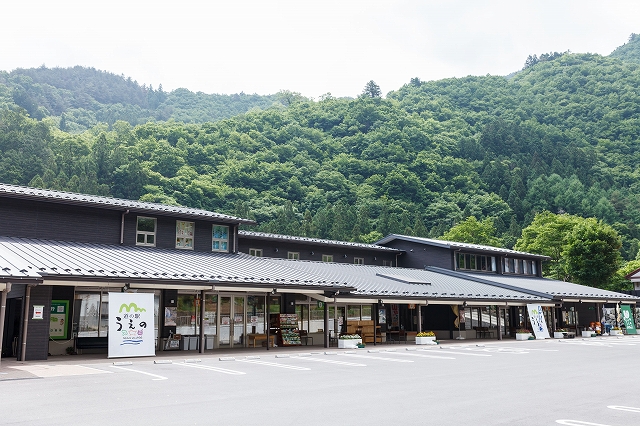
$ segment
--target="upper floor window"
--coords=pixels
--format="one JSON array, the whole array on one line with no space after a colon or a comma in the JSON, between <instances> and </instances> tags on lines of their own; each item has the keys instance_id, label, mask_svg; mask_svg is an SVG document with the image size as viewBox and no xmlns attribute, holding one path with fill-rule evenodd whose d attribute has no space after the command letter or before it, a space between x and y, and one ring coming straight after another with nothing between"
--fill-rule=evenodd
<instances>
[{"instance_id":1,"label":"upper floor window","mask_svg":"<svg viewBox=\"0 0 640 426\"><path fill-rule=\"evenodd\" d=\"M511 274L532 275L537 275L537 270L536 261L534 260L517 259L511 258L503 258L503 272Z\"/></svg>"},{"instance_id":2,"label":"upper floor window","mask_svg":"<svg viewBox=\"0 0 640 426\"><path fill-rule=\"evenodd\" d=\"M490 271L494 272L497 270L496 259L494 256L490 256L474 254L464 253L456 253L456 265L457 269L477 271Z\"/></svg>"},{"instance_id":3,"label":"upper floor window","mask_svg":"<svg viewBox=\"0 0 640 426\"><path fill-rule=\"evenodd\" d=\"M156 246L156 219L154 218L137 216L136 239L136 245L145 246Z\"/></svg>"},{"instance_id":4,"label":"upper floor window","mask_svg":"<svg viewBox=\"0 0 640 426\"><path fill-rule=\"evenodd\" d=\"M333 262L333 255L329 255L323 254L322 257L322 261L325 262Z\"/></svg>"},{"instance_id":5,"label":"upper floor window","mask_svg":"<svg viewBox=\"0 0 640 426\"><path fill-rule=\"evenodd\" d=\"M298 252L288 252L287 258L290 259L295 260L299 260L300 258L300 253Z\"/></svg>"},{"instance_id":6,"label":"upper floor window","mask_svg":"<svg viewBox=\"0 0 640 426\"><path fill-rule=\"evenodd\" d=\"M221 252L228 252L229 248L229 227L220 225L214 225L212 231L212 251Z\"/></svg>"},{"instance_id":7,"label":"upper floor window","mask_svg":"<svg viewBox=\"0 0 640 426\"><path fill-rule=\"evenodd\" d=\"M194 249L193 241L194 243L194 232L195 226L194 222L182 221L176 221L176 242L175 247L181 249Z\"/></svg>"},{"instance_id":8,"label":"upper floor window","mask_svg":"<svg viewBox=\"0 0 640 426\"><path fill-rule=\"evenodd\" d=\"M391 260L384 260L382 261L383 265L384 266L393 266L393 261Z\"/></svg>"},{"instance_id":9,"label":"upper floor window","mask_svg":"<svg viewBox=\"0 0 640 426\"><path fill-rule=\"evenodd\" d=\"M364 258L360 257L354 257L354 264L359 265L364 265Z\"/></svg>"},{"instance_id":10,"label":"upper floor window","mask_svg":"<svg viewBox=\"0 0 640 426\"><path fill-rule=\"evenodd\" d=\"M249 255L257 257L262 257L263 255L263 250L261 249L250 248L249 251Z\"/></svg>"}]
</instances>

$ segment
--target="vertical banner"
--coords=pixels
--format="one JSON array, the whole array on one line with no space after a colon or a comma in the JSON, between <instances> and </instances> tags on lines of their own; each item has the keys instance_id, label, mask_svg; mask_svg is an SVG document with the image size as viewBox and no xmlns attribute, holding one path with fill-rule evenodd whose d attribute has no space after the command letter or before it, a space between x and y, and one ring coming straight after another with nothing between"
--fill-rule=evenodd
<instances>
[{"instance_id":1,"label":"vertical banner","mask_svg":"<svg viewBox=\"0 0 640 426\"><path fill-rule=\"evenodd\" d=\"M109 293L109 317L108 358L120 357L155 356L154 317L154 295L150 293Z\"/></svg>"},{"instance_id":2,"label":"vertical banner","mask_svg":"<svg viewBox=\"0 0 640 426\"><path fill-rule=\"evenodd\" d=\"M53 340L68 340L68 324L69 304L69 300L51 300L50 327L50 332L49 337Z\"/></svg>"},{"instance_id":3,"label":"vertical banner","mask_svg":"<svg viewBox=\"0 0 640 426\"><path fill-rule=\"evenodd\" d=\"M543 312L541 305L532 304L528 304L527 308L529 315L530 322L532 326L536 339L546 339L550 338Z\"/></svg>"},{"instance_id":4,"label":"vertical banner","mask_svg":"<svg viewBox=\"0 0 640 426\"><path fill-rule=\"evenodd\" d=\"M623 322L626 329L626 334L631 334L635 335L637 332L635 327L635 323L630 305L620 305L622 317Z\"/></svg>"}]
</instances>

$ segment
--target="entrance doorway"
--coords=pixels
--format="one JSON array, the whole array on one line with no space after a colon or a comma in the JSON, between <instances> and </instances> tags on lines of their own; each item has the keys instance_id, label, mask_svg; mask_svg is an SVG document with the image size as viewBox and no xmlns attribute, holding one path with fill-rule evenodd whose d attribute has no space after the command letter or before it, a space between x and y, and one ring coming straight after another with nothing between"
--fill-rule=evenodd
<instances>
[{"instance_id":1,"label":"entrance doorway","mask_svg":"<svg viewBox=\"0 0 640 426\"><path fill-rule=\"evenodd\" d=\"M246 296L234 295L221 295L219 298L219 304L220 332L218 335L220 348L225 348L244 347L246 338L244 331L246 326L246 305Z\"/></svg>"}]
</instances>

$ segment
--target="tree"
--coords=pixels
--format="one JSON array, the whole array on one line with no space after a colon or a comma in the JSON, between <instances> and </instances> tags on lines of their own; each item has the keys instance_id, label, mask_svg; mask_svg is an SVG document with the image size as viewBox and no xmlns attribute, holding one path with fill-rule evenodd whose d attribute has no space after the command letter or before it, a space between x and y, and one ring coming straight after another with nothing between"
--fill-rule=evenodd
<instances>
[{"instance_id":1,"label":"tree","mask_svg":"<svg viewBox=\"0 0 640 426\"><path fill-rule=\"evenodd\" d=\"M566 266L567 272L571 278L581 284L600 288L607 287L609 281L617 271L621 260L620 252L621 240L617 232L612 227L593 218L589 218L576 225L567 238L567 243L564 248L562 254L566 259Z\"/></svg>"},{"instance_id":2,"label":"tree","mask_svg":"<svg viewBox=\"0 0 640 426\"><path fill-rule=\"evenodd\" d=\"M448 231L443 234L440 238L446 240L451 241L500 247L501 243L500 239L496 237L496 231L492 218L487 218L479 222L474 215L455 225Z\"/></svg>"},{"instance_id":3,"label":"tree","mask_svg":"<svg viewBox=\"0 0 640 426\"><path fill-rule=\"evenodd\" d=\"M370 80L365 86L362 93L365 97L366 96L373 98L380 98L382 94L381 91L380 87L372 80Z\"/></svg>"}]
</instances>

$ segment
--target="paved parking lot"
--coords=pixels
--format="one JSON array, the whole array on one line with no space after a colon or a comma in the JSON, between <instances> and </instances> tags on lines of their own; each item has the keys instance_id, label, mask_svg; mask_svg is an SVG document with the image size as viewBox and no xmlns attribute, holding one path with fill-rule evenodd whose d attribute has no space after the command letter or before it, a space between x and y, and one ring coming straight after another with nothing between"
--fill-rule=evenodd
<instances>
[{"instance_id":1,"label":"paved parking lot","mask_svg":"<svg viewBox=\"0 0 640 426\"><path fill-rule=\"evenodd\" d=\"M446 342L438 346L381 346L352 350L298 348L285 350L235 352L185 356L177 352L160 357L110 360L98 357L63 357L45 362L3 362L0 372L0 424L95 425L123 423L170 425L242 425L253 424L282 425L367 424L380 425L393 423L441 425L458 424L489 425L586 425L619 426L640 424L640 400L635 391L637 385L635 364L640 357L640 336L538 341Z\"/></svg>"}]
</instances>

